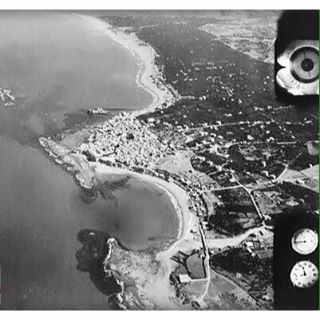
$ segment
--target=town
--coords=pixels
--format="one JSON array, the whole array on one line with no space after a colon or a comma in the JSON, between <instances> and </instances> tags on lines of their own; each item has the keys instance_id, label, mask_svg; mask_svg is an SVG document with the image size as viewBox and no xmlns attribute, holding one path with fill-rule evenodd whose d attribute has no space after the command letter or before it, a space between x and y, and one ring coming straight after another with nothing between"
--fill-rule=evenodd
<instances>
[{"instance_id":1,"label":"town","mask_svg":"<svg viewBox=\"0 0 320 320\"><path fill-rule=\"evenodd\" d=\"M176 186L188 196L188 209L195 221L183 242L169 251L170 255L164 264L170 267L168 281L174 291L174 301L180 306L193 309L271 309L273 304L272 276L273 228L278 216L298 207L311 214L318 214L318 118L316 105L306 109L280 103L274 99L270 64L266 63L268 59L267 44L260 47L258 56L252 56L255 50L244 51L239 49L248 39L239 39L238 33L225 44L226 38L223 34L217 39L212 36L209 18L194 19L185 15L174 19L170 17L152 18L146 17L104 17L108 22L115 26L137 34L140 39L152 45L158 54L155 62L163 74L163 81L179 93L179 98L169 104L164 103L151 111L137 114L121 112L101 123L88 126L77 132L66 132L49 139L41 138L40 143L54 156L56 161L75 173L77 179L86 192L95 191L95 165L100 164L154 177ZM127 294L116 292L112 298L122 305L125 300L135 308L145 298L144 303L150 302L143 291L147 274L154 280L159 280L159 274L149 265L160 262L152 260L157 254L150 249L147 253L127 251L115 244L114 260L118 262L112 272L105 266L116 278L136 268L143 268L141 284L134 291L130 285ZM118 263L124 258L126 269ZM252 32L248 23L245 31ZM259 32L270 32L262 28Z\"/></svg>"},{"instance_id":2,"label":"town","mask_svg":"<svg viewBox=\"0 0 320 320\"><path fill-rule=\"evenodd\" d=\"M188 193L190 200L189 208L199 220L199 227L192 230L195 247L191 247L179 254L183 259L173 256L182 266L174 270L171 278L180 300L203 308L203 304L193 302L183 288L190 285L194 279L202 279L204 286L211 271L205 268L204 260L218 272L225 274L248 289L254 299L266 307L271 307L272 301L271 287L265 279L271 278L272 239L272 225L276 214L287 207L304 204L300 199L291 195L284 196L281 190L284 181L283 167L269 180L267 175L256 180L242 179L236 168L225 167L212 161L205 166L224 176L219 179L197 170L199 161L207 161L198 157L195 152L207 148L205 131L207 127L205 123L195 134L204 137L203 141L193 144L188 128L171 128L170 138L163 134L159 137L153 132L156 121L152 116L141 122L132 114L123 112L100 124L89 127L85 141L71 151L86 158L89 163L99 162L108 166L122 168L138 173L147 174L177 185ZM233 273L223 264L226 259L235 259L235 251L241 261L247 256L252 257L252 268L261 264L261 271L252 278L241 276L241 268ZM229 162L232 146L228 142L223 146L222 139L211 138L210 145L214 155L223 157ZM236 237L240 237L233 246L224 245L221 249L217 248L217 239L225 239L225 244ZM189 258L193 257L192 268L187 268ZM302 181L307 178L302 175L298 178ZM224 154L227 145L229 152ZM253 282L256 289L251 289ZM257 178L257 174L251 176ZM198 287L200 282L196 280Z\"/></svg>"}]
</instances>

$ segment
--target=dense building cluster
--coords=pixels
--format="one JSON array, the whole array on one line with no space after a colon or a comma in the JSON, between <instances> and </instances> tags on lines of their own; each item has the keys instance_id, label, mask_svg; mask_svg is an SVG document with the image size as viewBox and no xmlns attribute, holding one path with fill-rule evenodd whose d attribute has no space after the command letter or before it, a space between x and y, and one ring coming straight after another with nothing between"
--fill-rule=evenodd
<instances>
[{"instance_id":1,"label":"dense building cluster","mask_svg":"<svg viewBox=\"0 0 320 320\"><path fill-rule=\"evenodd\" d=\"M160 159L170 149L165 144L161 143L156 135L150 131L146 125L139 122L134 116L127 113L122 113L101 124L90 129L91 135L88 139L87 143L84 143L80 146L78 151L86 155L89 161L95 161L99 160L106 163L122 166L123 165L129 168L134 167L147 168Z\"/></svg>"},{"instance_id":2,"label":"dense building cluster","mask_svg":"<svg viewBox=\"0 0 320 320\"><path fill-rule=\"evenodd\" d=\"M198 217L207 239L222 235L230 237L238 235L261 225L270 228L276 215L294 207L302 207L312 214L317 212L318 189L314 180L308 175L318 163L318 121L317 104L299 109L275 100L271 64L265 63L274 58L270 45L275 30L270 28L276 18L271 12L267 25L263 16L246 17L247 24L238 26L238 21L222 14L214 19L205 15L195 18L187 15L152 17L106 17L115 26L129 28L158 52L156 63L163 72L165 82L180 94L180 99L170 106L163 106L151 113L142 115L138 119L148 125L148 130L153 131L168 147L169 141L177 150L191 154L190 161L194 171L207 177L206 182L200 182L191 175L157 170L143 171L174 182L187 191L191 199L190 208ZM253 239L249 238L237 247L219 253L211 252L210 266L231 278L259 301L269 307L272 305L271 272L272 243L265 244L266 235L260 235ZM185 266L192 253L188 251L175 271L177 296L182 296L185 304L195 293L188 287L194 285L191 274ZM196 268L201 268L201 260L195 260Z\"/></svg>"}]
</instances>

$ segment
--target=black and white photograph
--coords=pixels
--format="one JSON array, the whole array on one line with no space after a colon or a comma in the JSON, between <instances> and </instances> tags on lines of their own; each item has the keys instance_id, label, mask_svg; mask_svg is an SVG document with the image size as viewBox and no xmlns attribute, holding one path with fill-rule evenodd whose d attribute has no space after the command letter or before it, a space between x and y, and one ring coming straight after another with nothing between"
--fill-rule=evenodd
<instances>
[{"instance_id":1,"label":"black and white photograph","mask_svg":"<svg viewBox=\"0 0 320 320\"><path fill-rule=\"evenodd\" d=\"M107 10L0 10L0 310L319 310L319 305L319 36L319 10L313 10Z\"/></svg>"}]
</instances>

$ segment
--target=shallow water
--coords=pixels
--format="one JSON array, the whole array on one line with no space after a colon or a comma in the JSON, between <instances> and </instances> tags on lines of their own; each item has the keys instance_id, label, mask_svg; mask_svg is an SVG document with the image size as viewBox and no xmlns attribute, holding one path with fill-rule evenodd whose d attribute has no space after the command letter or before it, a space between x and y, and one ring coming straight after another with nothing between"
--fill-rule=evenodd
<instances>
[{"instance_id":1,"label":"shallow water","mask_svg":"<svg viewBox=\"0 0 320 320\"><path fill-rule=\"evenodd\" d=\"M135 78L138 67L136 62L129 52L106 37L101 23L89 24L80 16L69 13L18 12L12 13L0 12L0 88L12 89L17 99L16 105L9 109L0 104L0 220L1 309L108 309L106 298L91 281L88 274L77 270L76 252L80 247L77 237L80 230L87 229L101 230L122 239L124 245L134 248L145 248L151 245L156 247L164 242L164 236L169 238L175 234L176 218L173 214L173 209L166 195L156 188L131 179L124 187L112 191L115 198L98 200L90 204L84 203L79 196L79 190L72 177L51 161L39 147L37 140L40 135L50 135L64 128L65 114L76 112L87 105L94 106L99 105L122 109L146 107L153 98L136 85Z\"/></svg>"},{"instance_id":2,"label":"shallow water","mask_svg":"<svg viewBox=\"0 0 320 320\"><path fill-rule=\"evenodd\" d=\"M107 188L111 191L104 197L100 197L88 206L93 213L98 217L98 225L101 226L101 231L112 233L117 238L120 240L122 246L130 249L141 250L151 248L160 248L176 238L178 230L178 219L174 207L171 202L165 191L155 186L133 177L120 175L107 175Z\"/></svg>"},{"instance_id":3,"label":"shallow water","mask_svg":"<svg viewBox=\"0 0 320 320\"><path fill-rule=\"evenodd\" d=\"M137 64L129 52L118 44L107 38L104 31L104 24L98 20L94 24L79 15L68 13L20 12L14 13L0 12L0 87L14 90L13 94L17 97L19 106L7 112L2 111L0 121L0 133L6 133L19 139L22 131L37 134L43 134L49 130L62 128L65 113L69 113L88 106L95 107L100 106L108 108L131 109L143 108L150 104L152 100L151 96L135 84L135 78L138 68Z\"/></svg>"}]
</instances>

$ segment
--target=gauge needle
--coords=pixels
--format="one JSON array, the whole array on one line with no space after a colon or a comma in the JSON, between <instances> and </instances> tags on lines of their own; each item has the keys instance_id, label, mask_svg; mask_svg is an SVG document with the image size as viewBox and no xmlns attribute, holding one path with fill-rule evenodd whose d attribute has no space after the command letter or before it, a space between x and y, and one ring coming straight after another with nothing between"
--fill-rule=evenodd
<instances>
[{"instance_id":1,"label":"gauge needle","mask_svg":"<svg viewBox=\"0 0 320 320\"><path fill-rule=\"evenodd\" d=\"M299 241L295 241L294 243L306 243L308 241L306 240L301 241L303 240Z\"/></svg>"},{"instance_id":2,"label":"gauge needle","mask_svg":"<svg viewBox=\"0 0 320 320\"><path fill-rule=\"evenodd\" d=\"M307 275L304 267L303 266L303 270L304 274L302 275L306 276Z\"/></svg>"}]
</instances>

